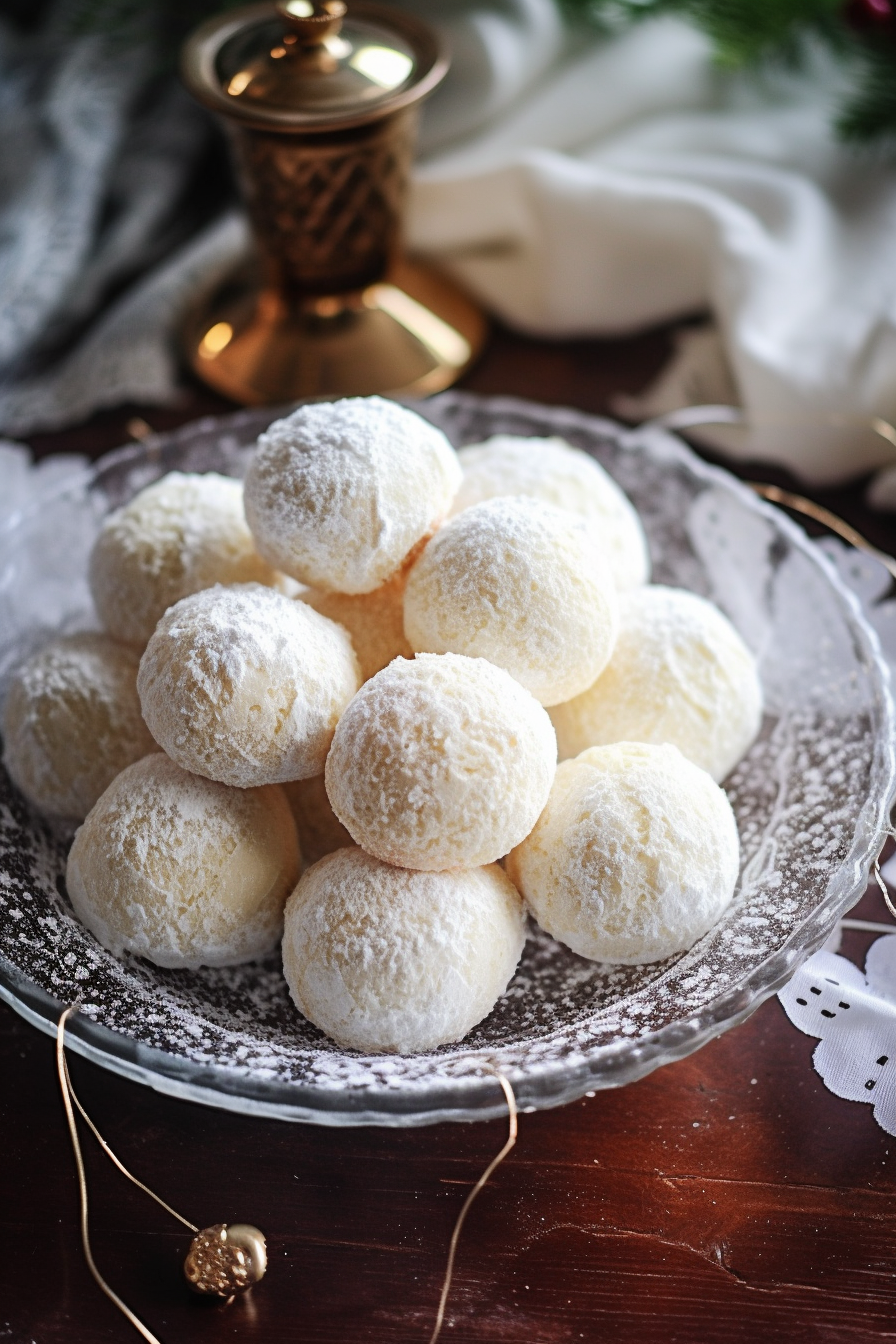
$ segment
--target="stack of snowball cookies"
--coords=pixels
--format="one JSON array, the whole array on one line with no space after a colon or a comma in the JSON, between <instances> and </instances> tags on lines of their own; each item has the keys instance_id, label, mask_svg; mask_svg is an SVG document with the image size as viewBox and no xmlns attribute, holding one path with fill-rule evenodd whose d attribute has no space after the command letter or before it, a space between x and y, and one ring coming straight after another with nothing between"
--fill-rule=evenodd
<instances>
[{"instance_id":1,"label":"stack of snowball cookies","mask_svg":"<svg viewBox=\"0 0 896 1344\"><path fill-rule=\"evenodd\" d=\"M103 631L58 637L18 669L4 705L5 763L16 785L44 814L78 823L67 866L67 890L76 914L106 948L174 968L236 964L269 953L281 936L285 978L299 1011L341 1046L366 1052L420 1052L460 1039L490 1012L513 976L525 941L527 914L583 958L629 964L657 961L689 948L717 921L733 897L739 866L739 834L721 782L753 742L761 722L762 696L754 658L728 620L712 604L688 591L649 585L649 555L641 523L627 498L595 460L561 440L500 436L455 452L442 432L406 407L375 397L305 405L261 434L244 483L217 475L168 474L106 518L92 552L89 581Z\"/></svg>"}]
</instances>

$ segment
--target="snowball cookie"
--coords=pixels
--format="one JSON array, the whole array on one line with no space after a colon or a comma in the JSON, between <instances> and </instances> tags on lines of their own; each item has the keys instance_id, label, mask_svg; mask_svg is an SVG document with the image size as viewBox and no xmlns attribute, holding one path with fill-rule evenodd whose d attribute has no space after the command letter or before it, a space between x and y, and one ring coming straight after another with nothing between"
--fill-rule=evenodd
<instances>
[{"instance_id":1,"label":"snowball cookie","mask_svg":"<svg viewBox=\"0 0 896 1344\"><path fill-rule=\"evenodd\" d=\"M279 578L257 553L244 516L242 483L214 473L201 475L172 472L106 518L90 555L89 579L94 603L104 627L115 637L144 647L164 611L179 599L218 583L255 582L274 584Z\"/></svg>"},{"instance_id":2,"label":"snowball cookie","mask_svg":"<svg viewBox=\"0 0 896 1344\"><path fill-rule=\"evenodd\" d=\"M14 783L39 810L56 817L81 821L104 790L121 770L157 748L142 718L136 684L139 653L99 633L82 633L56 638L27 661L12 678L3 712L4 762Z\"/></svg>"},{"instance_id":3,"label":"snowball cookie","mask_svg":"<svg viewBox=\"0 0 896 1344\"><path fill-rule=\"evenodd\" d=\"M739 868L739 843L735 819L725 792L674 747L625 742L591 749L559 766L549 802L533 831L508 858L506 869L543 927L578 954L599 961L640 964L663 959L692 946L719 918L732 898Z\"/></svg>"},{"instance_id":4,"label":"snowball cookie","mask_svg":"<svg viewBox=\"0 0 896 1344\"><path fill-rule=\"evenodd\" d=\"M340 720L326 764L326 788L335 813L357 843L384 862L424 870L477 867L498 859L528 834L546 802L555 771L556 745L549 717L532 696L503 671L484 660L448 655L420 655L413 661L397 659L363 686Z\"/></svg>"},{"instance_id":5,"label":"snowball cookie","mask_svg":"<svg viewBox=\"0 0 896 1344\"><path fill-rule=\"evenodd\" d=\"M326 793L323 774L311 778L286 783L282 786L291 810L298 835L304 863L309 866L334 850L353 845L354 841L335 815Z\"/></svg>"},{"instance_id":6,"label":"snowball cookie","mask_svg":"<svg viewBox=\"0 0 896 1344\"><path fill-rule=\"evenodd\" d=\"M403 620L403 603L407 572L403 570L372 592L355 595L321 592L314 589L305 589L300 598L325 616L344 626L349 633L360 664L362 679L367 680L396 657L413 657L413 652L405 636Z\"/></svg>"},{"instance_id":7,"label":"snowball cookie","mask_svg":"<svg viewBox=\"0 0 896 1344\"><path fill-rule=\"evenodd\" d=\"M405 631L413 650L436 653L453 652L485 658L506 670L545 706L567 700L589 687L609 660L616 638L618 615L615 587L599 547L584 524L565 511L533 499L507 496L470 507L443 527L430 541L409 572L404 603Z\"/></svg>"},{"instance_id":8,"label":"snowball cookie","mask_svg":"<svg viewBox=\"0 0 896 1344\"><path fill-rule=\"evenodd\" d=\"M305 873L286 906L283 945L284 973L296 1006L308 1019L344 1047L369 1052L414 1053L459 1040L490 1011L512 977L526 938L524 908L516 890L497 865L450 873L417 872L394 868L354 847L327 856Z\"/></svg>"},{"instance_id":9,"label":"snowball cookie","mask_svg":"<svg viewBox=\"0 0 896 1344\"><path fill-rule=\"evenodd\" d=\"M210 588L180 601L163 616L141 659L137 683L144 717L157 743L184 769L242 788L320 775L339 716L361 683L357 662L347 632L306 605L258 584Z\"/></svg>"},{"instance_id":10,"label":"snowball cookie","mask_svg":"<svg viewBox=\"0 0 896 1344\"><path fill-rule=\"evenodd\" d=\"M651 585L622 597L620 604L620 631L610 662L595 683L581 695L551 710L562 761L589 747L618 741L669 742L721 782L746 752L758 732L762 716L762 692L755 659L727 618L711 603L688 591Z\"/></svg>"},{"instance_id":11,"label":"snowball cookie","mask_svg":"<svg viewBox=\"0 0 896 1344\"><path fill-rule=\"evenodd\" d=\"M187 773L162 753L155 753L128 767L110 784L77 832L67 863L66 884L75 913L101 943L118 957L127 949L165 968L232 965L260 956L274 947L280 935L283 905L301 869L299 849L286 797L278 786L239 790Z\"/></svg>"},{"instance_id":12,"label":"snowball cookie","mask_svg":"<svg viewBox=\"0 0 896 1344\"><path fill-rule=\"evenodd\" d=\"M462 477L457 457L443 433L408 409L378 396L304 405L261 435L244 484L246 516L259 552L271 563L302 582L321 590L355 594L372 592L393 575L420 540L431 534L446 514Z\"/></svg>"},{"instance_id":13,"label":"snowball cookie","mask_svg":"<svg viewBox=\"0 0 896 1344\"><path fill-rule=\"evenodd\" d=\"M584 518L602 546L618 590L625 591L647 582L651 568L646 536L635 508L614 480L590 455L573 447L560 437L538 438L499 435L458 451L464 477L451 509L452 514L492 497L519 495L535 498L568 510Z\"/></svg>"}]
</instances>

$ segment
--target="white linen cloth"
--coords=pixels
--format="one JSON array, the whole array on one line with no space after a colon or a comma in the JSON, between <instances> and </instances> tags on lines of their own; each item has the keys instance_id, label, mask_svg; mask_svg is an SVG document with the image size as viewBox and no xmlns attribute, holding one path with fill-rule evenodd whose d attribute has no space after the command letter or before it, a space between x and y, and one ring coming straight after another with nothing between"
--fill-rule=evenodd
<instances>
[{"instance_id":1,"label":"white linen cloth","mask_svg":"<svg viewBox=\"0 0 896 1344\"><path fill-rule=\"evenodd\" d=\"M552 0L405 0L408 7L445 29L454 49L453 71L427 107L407 221L410 245L455 275L494 312L523 331L550 336L615 335L708 309L716 330L686 335L677 368L633 411L663 412L687 401L739 400L749 425L715 430L711 440L736 456L777 460L818 484L896 460L896 451L867 426L871 416L896 417L896 169L886 161L838 145L829 127L838 77L819 59L812 76L755 82L716 71L704 38L678 20L651 20L610 41L564 30ZM0 427L11 434L65 423L120 400L170 401L178 383L173 334L183 305L247 245L243 228L228 219L181 248L108 307L71 353L44 372L0 386ZM105 99L116 118L124 99ZM4 275L4 244L0 240L0 284ZM42 259L32 246L31 271Z\"/></svg>"}]
</instances>

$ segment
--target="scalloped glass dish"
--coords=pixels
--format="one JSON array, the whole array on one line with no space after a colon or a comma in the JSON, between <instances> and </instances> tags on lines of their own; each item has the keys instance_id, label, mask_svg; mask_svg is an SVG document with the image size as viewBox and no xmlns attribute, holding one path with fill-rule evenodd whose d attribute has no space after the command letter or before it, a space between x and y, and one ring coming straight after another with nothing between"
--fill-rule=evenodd
<instances>
[{"instance_id":1,"label":"scalloped glass dish","mask_svg":"<svg viewBox=\"0 0 896 1344\"><path fill-rule=\"evenodd\" d=\"M448 393L416 407L460 445L500 433L562 436L597 457L633 499L648 531L656 581L686 587L709 597L726 612L758 656L768 709L759 739L725 784L740 826L743 862L736 898L721 921L688 953L647 967L621 967L587 962L533 928L518 973L492 1013L460 1043L419 1056L365 1056L341 1050L297 1014L275 958L241 967L193 972L161 970L138 958L113 959L71 916L63 883L67 840L38 821L0 771L0 994L30 1021L51 1032L62 1004L79 998L84 1007L69 1029L71 1047L102 1065L174 1095L251 1114L337 1125L408 1125L492 1117L505 1111L494 1069L509 1076L522 1108L551 1108L598 1088L622 1085L690 1052L745 1017L782 985L859 897L882 841L894 793L893 709L876 638L829 564L798 528L726 473L703 463L672 435L653 428L630 432L606 420L517 401ZM89 547L102 515L172 468L242 474L255 436L273 417L268 409L198 423L113 454L0 532L0 677L52 630L84 628L93 622L85 574Z\"/></svg>"}]
</instances>

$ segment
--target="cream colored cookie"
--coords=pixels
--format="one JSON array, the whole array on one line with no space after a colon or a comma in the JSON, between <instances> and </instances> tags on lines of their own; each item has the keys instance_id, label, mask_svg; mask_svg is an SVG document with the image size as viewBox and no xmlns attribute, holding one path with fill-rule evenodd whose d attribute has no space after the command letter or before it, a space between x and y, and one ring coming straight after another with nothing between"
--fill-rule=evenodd
<instances>
[{"instance_id":1,"label":"cream colored cookie","mask_svg":"<svg viewBox=\"0 0 896 1344\"><path fill-rule=\"evenodd\" d=\"M306 605L258 584L211 588L180 601L163 616L141 659L137 682L144 717L156 741L185 769L242 788L320 775L338 718L361 683L357 662L347 632Z\"/></svg>"},{"instance_id":2,"label":"cream colored cookie","mask_svg":"<svg viewBox=\"0 0 896 1344\"><path fill-rule=\"evenodd\" d=\"M739 844L736 822L725 792L674 747L624 742L590 749L559 766L548 803L531 834L508 856L506 869L543 928L580 955L599 961L639 964L660 960L691 947L720 917L732 899L739 869Z\"/></svg>"},{"instance_id":3,"label":"cream colored cookie","mask_svg":"<svg viewBox=\"0 0 896 1344\"><path fill-rule=\"evenodd\" d=\"M755 659L727 618L708 601L688 591L651 585L622 597L620 604L620 630L610 662L593 685L576 698L551 708L561 759L576 756L588 747L618 741L669 742L720 782L736 765L757 735L762 719L762 692Z\"/></svg>"},{"instance_id":4,"label":"cream colored cookie","mask_svg":"<svg viewBox=\"0 0 896 1344\"><path fill-rule=\"evenodd\" d=\"M106 518L91 553L89 575L91 592L102 623L113 637L144 647L165 610L181 598L219 583L257 582L273 585L282 580L257 553L243 513L243 494L241 482L213 473L199 475L171 472Z\"/></svg>"},{"instance_id":5,"label":"cream colored cookie","mask_svg":"<svg viewBox=\"0 0 896 1344\"><path fill-rule=\"evenodd\" d=\"M583 518L604 551L618 590L625 591L647 582L650 572L650 558L645 534L635 508L614 480L589 454L575 448L559 437L542 438L496 435L487 441L462 448L458 454L464 477L451 509L453 515L472 505L494 497L520 495L535 498L573 512Z\"/></svg>"},{"instance_id":6,"label":"cream colored cookie","mask_svg":"<svg viewBox=\"0 0 896 1344\"><path fill-rule=\"evenodd\" d=\"M322 774L306 779L284 783L282 786L291 810L298 835L304 863L309 866L333 851L354 844L352 838L335 815L326 792L324 778Z\"/></svg>"},{"instance_id":7,"label":"cream colored cookie","mask_svg":"<svg viewBox=\"0 0 896 1344\"><path fill-rule=\"evenodd\" d=\"M67 863L66 884L76 914L104 946L119 957L127 949L165 968L234 965L267 953L276 945L281 930L283 905L299 873L300 855L289 807L279 786L237 790L186 772L160 752L127 767L109 786L78 830Z\"/></svg>"},{"instance_id":8,"label":"cream colored cookie","mask_svg":"<svg viewBox=\"0 0 896 1344\"><path fill-rule=\"evenodd\" d=\"M364 685L340 719L326 765L326 786L335 814L362 848L388 863L424 870L477 867L497 860L528 833L546 802L555 770L556 748L549 717L536 700L506 673L484 660L448 655L420 655L413 661L398 659Z\"/></svg>"},{"instance_id":9,"label":"cream colored cookie","mask_svg":"<svg viewBox=\"0 0 896 1344\"><path fill-rule=\"evenodd\" d=\"M404 569L373 592L355 595L321 592L314 589L305 589L300 598L328 618L341 624L349 633L360 664L362 679L366 681L396 657L413 657L413 652L405 636L403 620L403 602L407 573Z\"/></svg>"},{"instance_id":10,"label":"cream colored cookie","mask_svg":"<svg viewBox=\"0 0 896 1344\"><path fill-rule=\"evenodd\" d=\"M414 872L389 866L355 847L330 854L306 872L287 903L283 943L284 972L293 998L300 1011L341 1046L366 1052L415 1053L458 1040L489 1013L513 975L524 945L525 923L522 901L498 865L451 873Z\"/></svg>"},{"instance_id":11,"label":"cream colored cookie","mask_svg":"<svg viewBox=\"0 0 896 1344\"><path fill-rule=\"evenodd\" d=\"M600 549L584 524L566 511L527 497L506 497L475 504L446 524L431 540L410 569L405 594L405 631L413 650L436 653L453 652L486 659L505 669L545 706L567 700L589 687L608 662L616 639L619 599Z\"/></svg>"},{"instance_id":12,"label":"cream colored cookie","mask_svg":"<svg viewBox=\"0 0 896 1344\"><path fill-rule=\"evenodd\" d=\"M462 477L457 458L444 434L412 411L384 398L369 397L306 405L271 426L260 437L244 484L246 515L259 551L269 562L300 581L320 590L354 594L373 592L399 569L410 553L443 520Z\"/></svg>"},{"instance_id":13,"label":"cream colored cookie","mask_svg":"<svg viewBox=\"0 0 896 1344\"><path fill-rule=\"evenodd\" d=\"M108 785L122 769L157 748L143 720L136 685L138 654L133 648L96 633L81 633L56 638L27 661L12 678L3 712L4 762L14 783L41 812L64 819L82 820Z\"/></svg>"}]
</instances>

